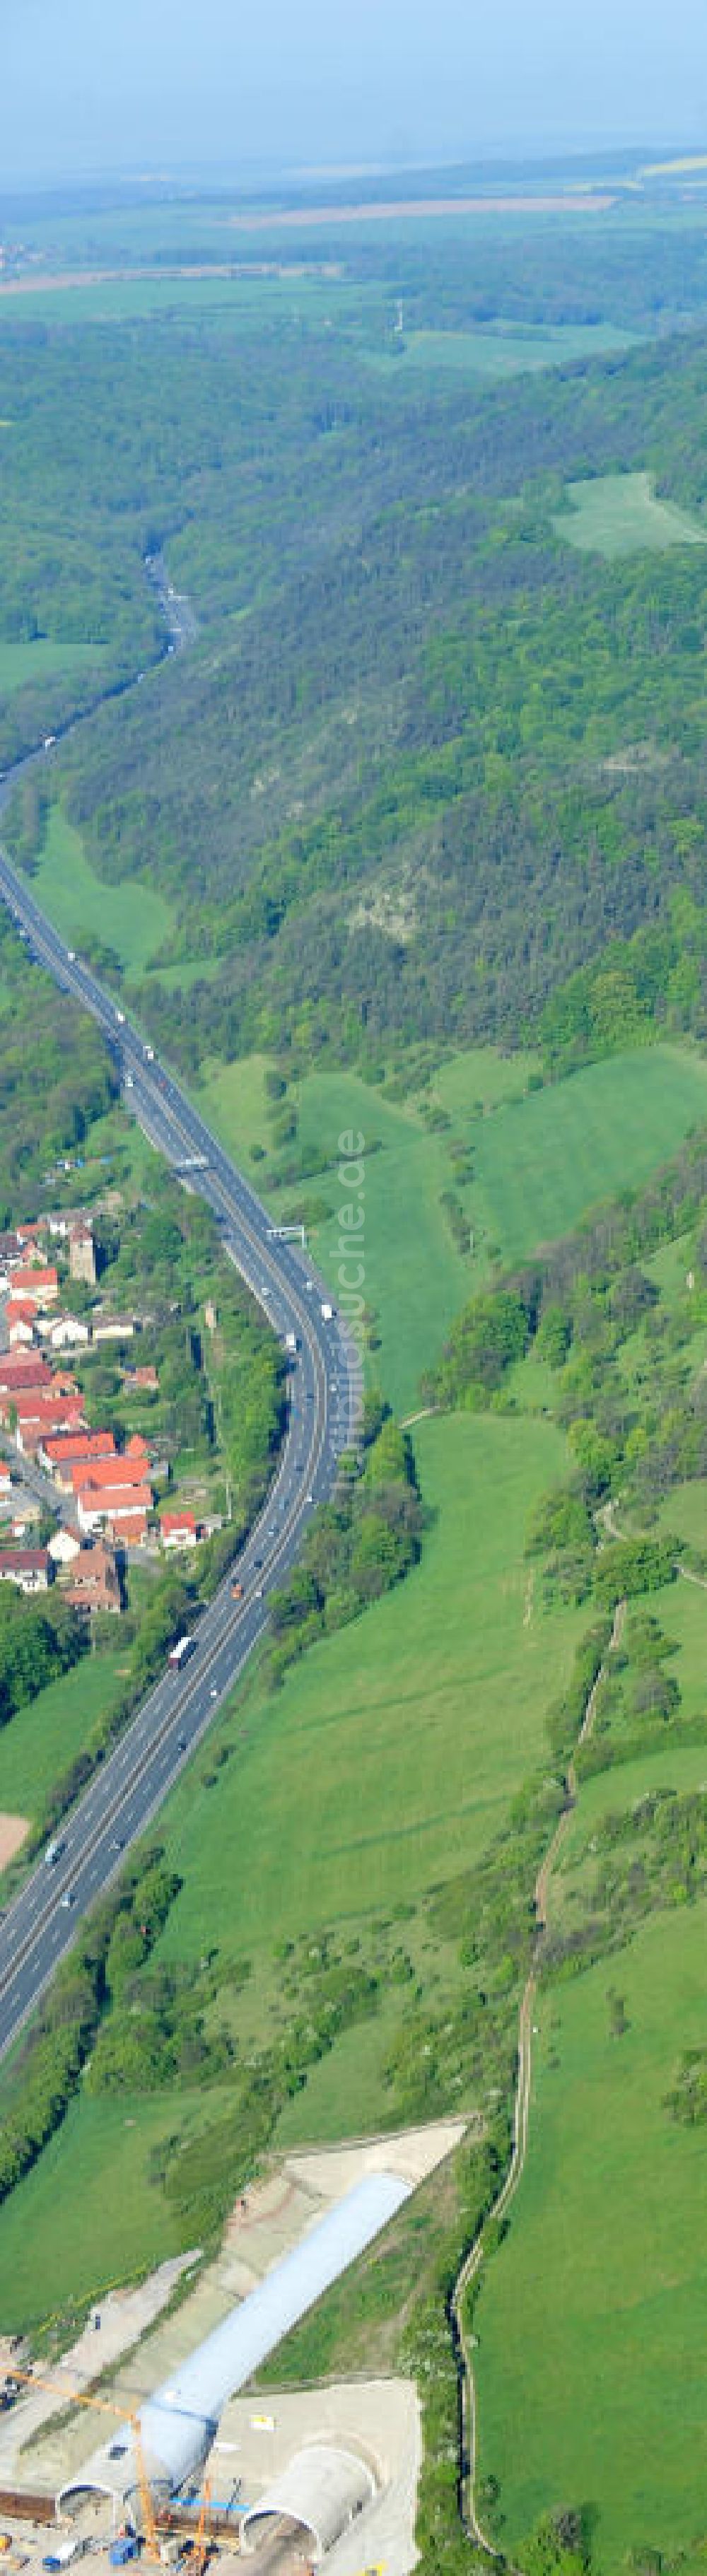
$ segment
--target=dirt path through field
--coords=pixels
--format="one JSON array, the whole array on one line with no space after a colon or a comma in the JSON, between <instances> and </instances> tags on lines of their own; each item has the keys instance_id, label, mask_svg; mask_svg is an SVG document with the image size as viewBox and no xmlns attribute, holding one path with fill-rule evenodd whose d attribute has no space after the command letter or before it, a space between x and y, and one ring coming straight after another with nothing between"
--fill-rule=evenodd
<instances>
[{"instance_id":1,"label":"dirt path through field","mask_svg":"<svg viewBox=\"0 0 707 2576\"><path fill-rule=\"evenodd\" d=\"M488 2228L503 2218L516 2191L525 2165L528 2139L532 2061L533 2014L537 1988L539 1943L547 1926L551 1884L558 1857L571 1821L577 1797L576 1756L572 1758L567 1771L567 1799L537 1877L534 1894L537 1934L534 1959L523 1994L519 2018L517 2079L514 2111L512 2155L503 2186L457 2276L451 2307L461 2363L461 2487L463 2516L468 2535L489 2558L497 2559L497 2549L480 2522L476 2500L476 2478L478 2438L476 2385L471 2353L475 2338L467 2334L464 2321L464 2295L482 2267ZM587 1702L576 1750L591 1734L607 1657L619 1647L625 1622L626 1602L622 1600L615 1607L611 1638ZM509 2561L509 2576L521 2576Z\"/></svg>"}]
</instances>

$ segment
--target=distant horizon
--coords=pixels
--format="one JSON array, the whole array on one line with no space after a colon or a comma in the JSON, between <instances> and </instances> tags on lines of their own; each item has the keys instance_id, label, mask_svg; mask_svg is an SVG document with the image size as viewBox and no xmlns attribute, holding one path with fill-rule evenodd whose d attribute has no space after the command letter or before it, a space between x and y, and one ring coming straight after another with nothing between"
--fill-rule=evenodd
<instances>
[{"instance_id":1,"label":"distant horizon","mask_svg":"<svg viewBox=\"0 0 707 2576\"><path fill-rule=\"evenodd\" d=\"M447 172L521 171L546 166L582 167L594 158L603 163L649 154L659 159L707 156L707 135L697 132L690 136L645 131L618 136L547 133L543 138L511 134L470 145L467 150L405 152L394 148L372 157L293 160L284 155L239 157L236 165L216 157L211 161L176 158L153 168L120 163L72 172L58 165L55 170L25 168L0 181L0 207L8 200L43 197L81 200L103 191L184 191L200 195L216 188L236 197L255 188L296 189L315 184L324 188L350 183Z\"/></svg>"}]
</instances>

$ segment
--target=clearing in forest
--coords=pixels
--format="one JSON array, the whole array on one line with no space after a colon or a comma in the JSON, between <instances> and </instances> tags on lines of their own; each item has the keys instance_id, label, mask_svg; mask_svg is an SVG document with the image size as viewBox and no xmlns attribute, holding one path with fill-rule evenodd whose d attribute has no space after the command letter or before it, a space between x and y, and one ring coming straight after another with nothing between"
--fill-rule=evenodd
<instances>
[{"instance_id":1,"label":"clearing in forest","mask_svg":"<svg viewBox=\"0 0 707 2576\"><path fill-rule=\"evenodd\" d=\"M676 1152L691 1128L707 1122L707 1069L697 1056L668 1046L655 1046L599 1061L500 1109L470 1132L475 1178L468 1195L472 1222L479 1219L504 1262L523 1259L543 1243L560 1238L601 1200L645 1181L657 1166Z\"/></svg>"},{"instance_id":2,"label":"clearing in forest","mask_svg":"<svg viewBox=\"0 0 707 2576\"><path fill-rule=\"evenodd\" d=\"M99 644L80 642L65 642L58 638L38 638L25 641L0 641L0 705L17 691L34 683L40 684L50 678L80 678L86 671L95 673L96 685L100 687L107 656L105 647Z\"/></svg>"},{"instance_id":3,"label":"clearing in forest","mask_svg":"<svg viewBox=\"0 0 707 2576\"><path fill-rule=\"evenodd\" d=\"M110 884L97 877L88 862L80 836L57 804L49 812L45 841L34 872L33 887L36 897L61 935L78 947L89 938L115 951L122 967L129 972L141 972L172 930L172 915L162 895L144 882Z\"/></svg>"},{"instance_id":4,"label":"clearing in forest","mask_svg":"<svg viewBox=\"0 0 707 2576\"><path fill-rule=\"evenodd\" d=\"M598 552L609 559L642 551L664 551L677 545L699 545L707 543L707 530L676 505L656 496L651 475L645 471L618 473L570 483L566 488L569 509L557 514L553 521L556 533L581 550Z\"/></svg>"}]
</instances>

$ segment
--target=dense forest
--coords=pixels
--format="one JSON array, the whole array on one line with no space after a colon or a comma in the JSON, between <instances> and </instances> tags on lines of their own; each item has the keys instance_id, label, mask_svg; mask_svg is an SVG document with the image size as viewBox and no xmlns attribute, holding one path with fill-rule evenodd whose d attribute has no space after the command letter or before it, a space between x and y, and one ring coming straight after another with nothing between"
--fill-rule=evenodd
<instances>
[{"instance_id":1,"label":"dense forest","mask_svg":"<svg viewBox=\"0 0 707 2576\"><path fill-rule=\"evenodd\" d=\"M58 1007L55 990L44 973L30 963L25 949L6 912L0 907L0 1220L3 1226L34 1216L48 1201L47 1181L59 1158L71 1156L86 1145L91 1129L118 1096L117 1073L93 1024L67 996Z\"/></svg>"},{"instance_id":2,"label":"dense forest","mask_svg":"<svg viewBox=\"0 0 707 2576\"><path fill-rule=\"evenodd\" d=\"M12 424L3 439L2 633L100 645L108 683L159 653L158 614L141 556L159 542L197 614L197 646L93 719L63 751L59 781L98 877L149 882L166 894L174 922L150 977L150 1016L170 1050L192 1071L202 1055L299 1044L364 1064L416 1037L514 1042L520 1029L544 1043L551 1063L611 1045L637 1022L703 1031L704 649L707 636L707 556L700 542L607 558L573 547L566 485L609 473L643 471L707 533L706 345L699 331L523 379L483 390L371 374L343 323L265 314L234 332L201 320L6 330L0 348L0 410ZM10 697L1 723L8 753L37 730L38 682ZM14 848L30 864L42 832L30 783L13 814ZM94 682L90 671L56 680L59 713ZM547 234L537 272L549 295L558 249Z\"/></svg>"}]
</instances>

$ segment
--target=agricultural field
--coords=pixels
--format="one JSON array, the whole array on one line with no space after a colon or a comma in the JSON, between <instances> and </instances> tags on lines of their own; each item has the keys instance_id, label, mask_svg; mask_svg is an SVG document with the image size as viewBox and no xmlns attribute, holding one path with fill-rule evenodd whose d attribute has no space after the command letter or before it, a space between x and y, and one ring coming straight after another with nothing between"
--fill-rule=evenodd
<instances>
[{"instance_id":1,"label":"agricultural field","mask_svg":"<svg viewBox=\"0 0 707 2576\"><path fill-rule=\"evenodd\" d=\"M629 1946L576 1979L540 1991L528 2160L504 2242L489 2265L476 2312L481 2475L499 2478L500 2493L492 2524L504 2551L518 2553L541 2513L560 2502L591 2508L593 2563L612 2576L635 2548L692 2558L705 2527L707 2372L704 2319L707 2284L707 2168L701 2130L675 2125L663 2105L683 2047L704 2047L704 1906L649 1920ZM611 1990L621 1990L625 2025L619 2037L612 2022Z\"/></svg>"},{"instance_id":2,"label":"agricultural field","mask_svg":"<svg viewBox=\"0 0 707 2576\"><path fill-rule=\"evenodd\" d=\"M174 274L147 268L121 274L83 268L34 277L30 289L0 289L0 324L16 326L18 320L91 325L155 319L184 323L204 321L227 334L250 333L254 325L288 324L303 313L311 323L359 325L369 306L375 318L381 300L374 290L338 282L336 276L305 276L291 253L280 274L258 279L231 276L222 268L230 248L221 241L215 246L214 273L179 272L177 255Z\"/></svg>"},{"instance_id":3,"label":"agricultural field","mask_svg":"<svg viewBox=\"0 0 707 2576\"><path fill-rule=\"evenodd\" d=\"M655 495L652 477L646 472L611 474L567 484L568 510L554 517L556 532L580 550L602 553L609 560L644 550L663 552L679 545L697 545L707 543L707 530L678 506Z\"/></svg>"},{"instance_id":4,"label":"agricultural field","mask_svg":"<svg viewBox=\"0 0 707 2576\"><path fill-rule=\"evenodd\" d=\"M87 861L81 839L58 805L50 807L45 840L32 878L36 897L66 941L80 948L82 937L98 941L114 950L125 973L141 973L171 930L171 914L163 897L148 884L110 885L97 878Z\"/></svg>"}]
</instances>

